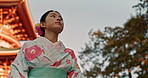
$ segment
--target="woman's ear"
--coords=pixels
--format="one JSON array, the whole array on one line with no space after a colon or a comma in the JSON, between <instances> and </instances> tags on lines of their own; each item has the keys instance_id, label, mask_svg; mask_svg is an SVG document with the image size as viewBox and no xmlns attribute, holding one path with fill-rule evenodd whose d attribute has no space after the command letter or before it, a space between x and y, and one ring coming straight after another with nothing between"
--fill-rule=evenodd
<instances>
[{"instance_id":1,"label":"woman's ear","mask_svg":"<svg viewBox=\"0 0 148 78\"><path fill-rule=\"evenodd\" d=\"M45 23L44 22L40 22L40 26L43 28L45 28Z\"/></svg>"}]
</instances>

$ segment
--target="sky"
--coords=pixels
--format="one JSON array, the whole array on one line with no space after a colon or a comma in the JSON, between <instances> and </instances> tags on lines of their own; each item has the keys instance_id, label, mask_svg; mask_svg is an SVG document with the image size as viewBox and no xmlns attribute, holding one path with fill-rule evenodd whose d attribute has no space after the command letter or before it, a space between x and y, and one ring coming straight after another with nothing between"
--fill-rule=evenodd
<instances>
[{"instance_id":1,"label":"sky","mask_svg":"<svg viewBox=\"0 0 148 78\"><path fill-rule=\"evenodd\" d=\"M59 36L59 40L63 42L67 48L69 48L73 49L76 53L81 51L83 49L80 49L85 47L85 43L88 43L89 39L88 33L92 28L94 31L99 30L103 31L104 29L104 27L109 26L113 27L118 26L123 26L123 25L131 16L135 16L136 12L134 8L131 7L139 2L137 1L139 0L28 0L28 3L29 7L33 20L34 23L39 23L40 18L42 14L49 10L56 10L60 12L64 20L64 30Z\"/></svg>"}]
</instances>

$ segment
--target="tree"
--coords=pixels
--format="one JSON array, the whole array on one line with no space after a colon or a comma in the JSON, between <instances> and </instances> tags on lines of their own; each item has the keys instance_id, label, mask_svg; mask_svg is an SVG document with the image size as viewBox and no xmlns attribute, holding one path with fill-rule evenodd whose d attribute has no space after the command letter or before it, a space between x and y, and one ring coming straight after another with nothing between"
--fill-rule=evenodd
<instances>
[{"instance_id":1,"label":"tree","mask_svg":"<svg viewBox=\"0 0 148 78\"><path fill-rule=\"evenodd\" d=\"M96 78L100 72L105 78L108 77L123 77L127 76L130 78L132 78L131 70L138 74L138 77L140 78L144 78L148 77L148 34L148 27L147 20L145 20L145 18L144 14L137 14L137 16L130 19L124 24L124 27L117 27L113 28L109 27L106 27L104 32L99 31L101 30L96 31L92 31L89 33L90 41L83 50L80 55L79 58L82 59L82 63L81 64L84 69L86 65L92 65L93 67L88 70L85 70L85 76L90 77ZM148 4L148 1L146 0L140 0L142 3L142 1L146 3L143 4ZM141 6L139 3L138 5L134 7L138 7ZM135 68L139 70L134 71Z\"/></svg>"},{"instance_id":2,"label":"tree","mask_svg":"<svg viewBox=\"0 0 148 78\"><path fill-rule=\"evenodd\" d=\"M148 5L148 0L139 0L139 3L138 4L133 6L133 8L136 8L137 15L141 15L147 13L148 13L148 7L147 9Z\"/></svg>"},{"instance_id":3,"label":"tree","mask_svg":"<svg viewBox=\"0 0 148 78\"><path fill-rule=\"evenodd\" d=\"M138 4L133 6L133 8L136 8L137 15L142 16L144 16L144 21L145 19L148 25L148 0L139 0L139 3Z\"/></svg>"}]
</instances>

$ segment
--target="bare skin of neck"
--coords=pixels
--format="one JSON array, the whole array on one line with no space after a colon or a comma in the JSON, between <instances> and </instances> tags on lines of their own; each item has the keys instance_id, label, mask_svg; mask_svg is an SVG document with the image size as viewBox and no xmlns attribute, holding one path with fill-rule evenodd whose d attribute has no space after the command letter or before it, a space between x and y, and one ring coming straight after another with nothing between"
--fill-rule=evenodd
<instances>
[{"instance_id":1,"label":"bare skin of neck","mask_svg":"<svg viewBox=\"0 0 148 78\"><path fill-rule=\"evenodd\" d=\"M44 37L48 39L50 41L54 43L58 41L58 34L54 32L46 31L45 32L45 36Z\"/></svg>"}]
</instances>

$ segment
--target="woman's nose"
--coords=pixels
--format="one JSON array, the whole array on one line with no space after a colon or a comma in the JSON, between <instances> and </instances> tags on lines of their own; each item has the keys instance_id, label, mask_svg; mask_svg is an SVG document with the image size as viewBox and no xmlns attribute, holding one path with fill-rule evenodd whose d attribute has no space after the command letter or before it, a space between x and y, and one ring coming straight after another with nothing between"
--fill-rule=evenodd
<instances>
[{"instance_id":1,"label":"woman's nose","mask_svg":"<svg viewBox=\"0 0 148 78\"><path fill-rule=\"evenodd\" d=\"M61 18L59 17L56 18L58 19L56 20L61 21Z\"/></svg>"}]
</instances>

